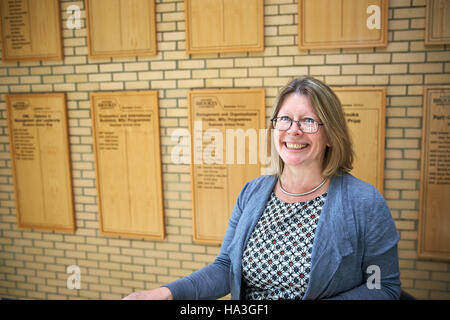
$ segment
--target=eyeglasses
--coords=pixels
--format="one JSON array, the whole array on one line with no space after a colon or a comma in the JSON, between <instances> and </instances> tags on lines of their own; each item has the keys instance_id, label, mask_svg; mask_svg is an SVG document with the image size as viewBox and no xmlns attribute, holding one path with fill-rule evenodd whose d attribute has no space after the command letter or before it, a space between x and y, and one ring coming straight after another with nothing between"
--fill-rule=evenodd
<instances>
[{"instance_id":1,"label":"eyeglasses","mask_svg":"<svg viewBox=\"0 0 450 320\"><path fill-rule=\"evenodd\" d=\"M321 125L324 123L320 123L310 118L306 118L299 120L294 120L287 116L280 116L282 117L278 117L271 119L272 124L272 128L281 131L285 131L289 130L292 125L293 122L296 122L300 130L304 133L316 133Z\"/></svg>"}]
</instances>

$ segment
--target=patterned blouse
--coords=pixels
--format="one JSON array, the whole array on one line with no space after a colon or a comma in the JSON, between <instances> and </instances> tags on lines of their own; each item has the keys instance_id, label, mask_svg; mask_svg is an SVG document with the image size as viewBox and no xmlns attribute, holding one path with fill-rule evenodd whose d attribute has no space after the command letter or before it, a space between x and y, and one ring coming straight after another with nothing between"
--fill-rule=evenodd
<instances>
[{"instance_id":1,"label":"patterned blouse","mask_svg":"<svg viewBox=\"0 0 450 320\"><path fill-rule=\"evenodd\" d=\"M271 196L262 215L256 225L250 237L243 253L242 268L243 279L245 286L245 299L252 300L297 299L303 299L308 283L311 264L311 255L314 237L320 214L326 198L327 192L307 202L286 203L281 200L272 192Z\"/></svg>"}]
</instances>

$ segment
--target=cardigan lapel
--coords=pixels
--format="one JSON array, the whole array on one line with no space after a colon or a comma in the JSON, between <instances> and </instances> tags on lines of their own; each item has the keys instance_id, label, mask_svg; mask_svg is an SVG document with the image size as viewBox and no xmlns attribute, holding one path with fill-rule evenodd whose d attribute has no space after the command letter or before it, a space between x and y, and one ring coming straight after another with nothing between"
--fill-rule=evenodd
<instances>
[{"instance_id":1,"label":"cardigan lapel","mask_svg":"<svg viewBox=\"0 0 450 320\"><path fill-rule=\"evenodd\" d=\"M258 190L254 190L254 196L250 198L243 209L241 218L236 228L235 235L228 249L231 262L232 281L235 281L235 288L240 290L237 292L231 292L233 299L240 299L240 292L242 277L242 259L243 251L245 248L253 230L261 215L265 207L270 196L276 181L275 176L264 176L262 181L260 183L261 188Z\"/></svg>"},{"instance_id":2,"label":"cardigan lapel","mask_svg":"<svg viewBox=\"0 0 450 320\"><path fill-rule=\"evenodd\" d=\"M342 258L352 253L353 251L347 226L344 215L351 215L351 212L344 212L345 203L343 204L345 190L344 181L344 175L332 178L325 203L320 216L318 225L315 234L311 260L311 269L308 287L305 294L304 299L316 299L321 298L330 283L342 260Z\"/></svg>"}]
</instances>

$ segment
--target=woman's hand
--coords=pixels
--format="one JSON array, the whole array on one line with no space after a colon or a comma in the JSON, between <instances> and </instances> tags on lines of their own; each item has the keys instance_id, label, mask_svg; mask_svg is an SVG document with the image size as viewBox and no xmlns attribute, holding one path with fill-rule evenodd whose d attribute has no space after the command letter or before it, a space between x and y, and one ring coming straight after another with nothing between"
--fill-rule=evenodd
<instances>
[{"instance_id":1,"label":"woman's hand","mask_svg":"<svg viewBox=\"0 0 450 320\"><path fill-rule=\"evenodd\" d=\"M160 287L160 288L144 291L139 292L135 292L130 294L121 300L173 300L173 297L171 291L166 287Z\"/></svg>"}]
</instances>

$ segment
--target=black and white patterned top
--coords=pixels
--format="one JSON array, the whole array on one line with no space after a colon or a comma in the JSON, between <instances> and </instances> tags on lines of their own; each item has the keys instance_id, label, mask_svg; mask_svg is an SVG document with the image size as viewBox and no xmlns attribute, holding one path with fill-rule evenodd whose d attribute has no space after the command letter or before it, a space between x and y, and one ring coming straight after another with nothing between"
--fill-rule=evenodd
<instances>
[{"instance_id":1,"label":"black and white patterned top","mask_svg":"<svg viewBox=\"0 0 450 320\"><path fill-rule=\"evenodd\" d=\"M262 215L256 225L250 237L243 253L242 268L242 274L245 285L245 300L302 299L305 293L309 279L311 256L314 237L320 214L326 198L327 192L307 202L286 203L281 200L272 192L271 196Z\"/></svg>"}]
</instances>

